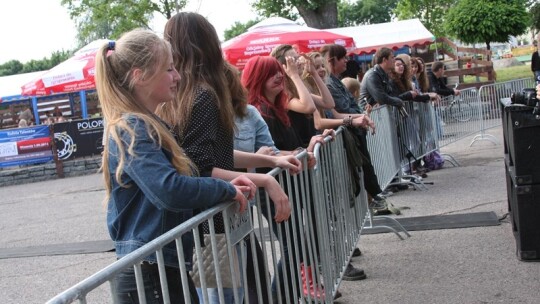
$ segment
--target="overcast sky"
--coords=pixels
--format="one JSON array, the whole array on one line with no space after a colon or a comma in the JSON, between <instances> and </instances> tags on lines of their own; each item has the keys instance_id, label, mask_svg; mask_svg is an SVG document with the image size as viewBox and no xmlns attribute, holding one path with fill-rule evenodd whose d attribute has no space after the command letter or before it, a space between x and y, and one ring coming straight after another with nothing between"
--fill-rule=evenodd
<instances>
[{"instance_id":1,"label":"overcast sky","mask_svg":"<svg viewBox=\"0 0 540 304\"><path fill-rule=\"evenodd\" d=\"M66 8L60 5L60 0L18 0L2 4L0 11L0 39L2 47L0 53L0 64L15 59L23 63L33 59L39 60L50 56L52 52L62 50L70 50L76 46L76 30L74 24L70 19ZM211 23L215 26L219 36L223 39L223 32L236 21L245 22L255 18L255 14L251 10L248 0L190 0L186 10L198 12L207 17ZM160 34L166 21L164 17L158 16L152 24L153 29Z\"/></svg>"}]
</instances>

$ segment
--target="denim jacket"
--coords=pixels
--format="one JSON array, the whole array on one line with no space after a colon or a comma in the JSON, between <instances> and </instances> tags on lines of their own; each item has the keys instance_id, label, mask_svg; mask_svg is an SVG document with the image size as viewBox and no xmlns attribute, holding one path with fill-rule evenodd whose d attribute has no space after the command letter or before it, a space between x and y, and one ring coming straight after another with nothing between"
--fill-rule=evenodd
<instances>
[{"instance_id":1,"label":"denim jacket","mask_svg":"<svg viewBox=\"0 0 540 304\"><path fill-rule=\"evenodd\" d=\"M192 210L196 208L213 206L220 202L233 199L236 193L235 189L230 183L217 179L185 176L179 174L170 162L171 156L170 152L163 149L149 136L144 121L134 116L130 116L125 119L133 129L135 134L134 157L125 152L126 161L121 177L123 182L127 187L121 187L115 177L115 172L118 165L118 146L114 140L109 139L109 169L112 189L108 203L107 223L110 236L114 242L117 257L121 257L137 249L192 217ZM165 264L172 267L179 267L174 241L163 249ZM182 239L183 249L186 260L186 267L191 270L191 261L193 246L193 238L192 234L185 234ZM123 131L120 135L127 146L129 139L128 133ZM157 261L154 253L144 259L151 262Z\"/></svg>"},{"instance_id":2,"label":"denim jacket","mask_svg":"<svg viewBox=\"0 0 540 304\"><path fill-rule=\"evenodd\" d=\"M251 105L247 105L247 115L243 118L235 117L235 123L237 130L234 139L234 149L245 152L255 152L259 149L264 146L272 147L277 155L279 151L275 146L274 142L269 131L268 126L256 108Z\"/></svg>"},{"instance_id":3,"label":"denim jacket","mask_svg":"<svg viewBox=\"0 0 540 304\"><path fill-rule=\"evenodd\" d=\"M338 113L351 114L359 114L363 113L363 110L356 101L354 97L341 81L335 75L330 75L327 80L327 86L334 100L335 104L335 109ZM327 110L325 113L328 118L333 118L332 111Z\"/></svg>"}]
</instances>

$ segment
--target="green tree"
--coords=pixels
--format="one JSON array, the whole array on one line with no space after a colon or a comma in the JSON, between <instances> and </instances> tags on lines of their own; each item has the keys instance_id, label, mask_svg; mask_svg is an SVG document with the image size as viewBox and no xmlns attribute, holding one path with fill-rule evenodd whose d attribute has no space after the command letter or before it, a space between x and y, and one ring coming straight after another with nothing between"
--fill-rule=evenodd
<instances>
[{"instance_id":1,"label":"green tree","mask_svg":"<svg viewBox=\"0 0 540 304\"><path fill-rule=\"evenodd\" d=\"M454 6L459 0L399 0L396 9L394 11L399 20L403 20L417 18L421 21L426 28L436 36L439 37L445 36L445 30L444 26L445 22L445 15L449 8Z\"/></svg>"},{"instance_id":2,"label":"green tree","mask_svg":"<svg viewBox=\"0 0 540 304\"><path fill-rule=\"evenodd\" d=\"M453 7L448 12L445 25L448 32L452 36L466 43L476 43L485 42L489 51L491 42L507 42L510 34L516 36L524 33L529 25L528 15L525 6L525 1L521 0L461 0Z\"/></svg>"},{"instance_id":3,"label":"green tree","mask_svg":"<svg viewBox=\"0 0 540 304\"><path fill-rule=\"evenodd\" d=\"M341 27L352 26L366 24L375 24L379 23L390 22L392 17L393 12L397 5L398 0L359 0L355 2L343 1L343 0L338 3L338 25Z\"/></svg>"},{"instance_id":4,"label":"green tree","mask_svg":"<svg viewBox=\"0 0 540 304\"><path fill-rule=\"evenodd\" d=\"M20 61L16 60L11 60L1 65L0 66L0 76L7 76L21 73L23 69L23 65Z\"/></svg>"},{"instance_id":5,"label":"green tree","mask_svg":"<svg viewBox=\"0 0 540 304\"><path fill-rule=\"evenodd\" d=\"M257 0L252 3L252 7L256 10L258 14L265 17L278 16L293 20L297 20L299 14L308 26L319 29L332 28L338 27L338 12L337 7L339 0Z\"/></svg>"},{"instance_id":6,"label":"green tree","mask_svg":"<svg viewBox=\"0 0 540 304\"><path fill-rule=\"evenodd\" d=\"M531 6L529 11L530 17L531 23L530 21L530 26L533 32L533 34L540 32L540 2L536 2L535 4Z\"/></svg>"},{"instance_id":7,"label":"green tree","mask_svg":"<svg viewBox=\"0 0 540 304\"><path fill-rule=\"evenodd\" d=\"M251 20L245 23L237 22L236 22L229 28L224 30L224 37L225 41L229 40L245 32L252 26L261 21L261 20L257 18L258 19Z\"/></svg>"},{"instance_id":8,"label":"green tree","mask_svg":"<svg viewBox=\"0 0 540 304\"><path fill-rule=\"evenodd\" d=\"M96 39L103 38L117 39L123 32L125 32L138 27L147 28L150 20L155 12L160 13L168 19L173 15L175 11L185 7L187 0L118 0L114 1L106 0L62 0L61 4L67 8L78 29L78 34L79 46L82 46Z\"/></svg>"}]
</instances>

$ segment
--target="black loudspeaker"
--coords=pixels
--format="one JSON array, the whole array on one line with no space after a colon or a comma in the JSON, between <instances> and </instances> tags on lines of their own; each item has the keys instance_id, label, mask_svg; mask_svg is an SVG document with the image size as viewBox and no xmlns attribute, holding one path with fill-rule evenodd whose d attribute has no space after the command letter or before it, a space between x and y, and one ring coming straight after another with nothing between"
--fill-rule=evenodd
<instances>
[{"instance_id":1,"label":"black loudspeaker","mask_svg":"<svg viewBox=\"0 0 540 304\"><path fill-rule=\"evenodd\" d=\"M508 104L503 107L503 132L505 139L505 151L509 156L509 165L513 167L513 172L515 173L517 185L540 184L540 119L537 119L532 113L532 108L521 105L514 105Z\"/></svg>"},{"instance_id":2,"label":"black loudspeaker","mask_svg":"<svg viewBox=\"0 0 540 304\"><path fill-rule=\"evenodd\" d=\"M507 191L510 215L514 236L516 240L517 250L517 255L520 260L529 261L540 261L540 184L524 185L517 185L512 166L507 166Z\"/></svg>"},{"instance_id":3,"label":"black loudspeaker","mask_svg":"<svg viewBox=\"0 0 540 304\"><path fill-rule=\"evenodd\" d=\"M526 261L540 261L540 120L532 113L533 109L519 104L514 105L508 100L501 100L503 116L502 121L504 140L505 161L508 205L513 232L516 240L518 259Z\"/></svg>"}]
</instances>

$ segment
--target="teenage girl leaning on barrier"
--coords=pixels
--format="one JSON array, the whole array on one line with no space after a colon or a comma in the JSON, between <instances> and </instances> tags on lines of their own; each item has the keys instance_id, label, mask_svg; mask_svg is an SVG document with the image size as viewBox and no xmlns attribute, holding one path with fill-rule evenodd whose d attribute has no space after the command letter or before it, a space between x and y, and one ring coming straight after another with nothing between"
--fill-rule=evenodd
<instances>
[{"instance_id":1,"label":"teenage girl leaning on barrier","mask_svg":"<svg viewBox=\"0 0 540 304\"><path fill-rule=\"evenodd\" d=\"M209 176L229 180L241 175L235 168L259 167L279 167L296 172L301 169L301 164L294 155L274 156L234 151L234 120L233 101L225 72L228 68L224 60L219 39L214 27L203 15L191 12L182 12L171 17L165 25L164 38L172 44L174 66L179 72L183 80L179 85L179 90L174 102L166 104L158 110L158 114L171 124L178 133L181 145L198 169L202 176ZM245 173L257 186L263 187L271 198L276 211L274 219L278 222L288 220L291 210L288 197L277 181L271 175L254 173ZM207 290L212 304L219 301L218 282L206 282ZM221 213L214 216L215 224L215 231L220 239L224 240L225 226ZM223 258L218 264L224 269L220 272L222 279L233 280L235 275ZM239 300L234 298L234 284L228 284L223 289L226 304ZM216 277L213 269L207 268L206 278ZM208 225L203 225L203 232L207 234L211 233ZM201 296L205 291L199 289ZM205 262L211 262L209 257Z\"/></svg>"},{"instance_id":2,"label":"teenage girl leaning on barrier","mask_svg":"<svg viewBox=\"0 0 540 304\"><path fill-rule=\"evenodd\" d=\"M254 195L255 186L245 175L228 182L216 179L195 177L196 171L177 143L166 124L153 114L157 106L174 98L180 77L174 68L170 45L149 30L134 30L123 35L117 42L102 46L96 57L96 87L107 124L104 135L108 140L104 149L102 166L108 206L107 221L110 236L115 243L116 255L120 258L132 252L190 218L193 210L203 205L209 207L221 202L234 199L239 202L241 212L245 210L247 201L243 193ZM162 248L171 303L184 303L179 265L175 246L173 242ZM141 266L147 300L163 302L161 285L155 253L145 258ZM128 303L139 302L133 268L128 268L117 275L113 281L116 303ZM191 265L193 241L184 236L182 243L187 266ZM193 282L189 281L191 302L198 302Z\"/></svg>"},{"instance_id":3,"label":"teenage girl leaning on barrier","mask_svg":"<svg viewBox=\"0 0 540 304\"><path fill-rule=\"evenodd\" d=\"M304 144L298 129L293 126L290 118L291 104L299 103L295 105L302 108L301 103L306 102L308 107L315 109L312 99L300 78L294 57L286 56L286 64L282 65L277 59L269 56L257 56L249 59L244 68L241 80L248 93L248 102L257 108L266 122L275 145L282 153L302 148ZM300 269L304 284L303 288L304 296L308 294L313 298L324 299L324 290L311 283L312 266L309 259L303 262L302 246L288 246L287 241L281 244L284 253L278 264L277 272L272 283L272 291L275 296L281 296L283 300L288 296L292 299L292 288L289 288L289 296L285 291L285 275L289 284L294 281L295 269ZM299 205L306 202L295 202L292 196L295 221L289 221L280 226L273 225L274 233L279 236L278 229L282 230L282 235L296 236L300 240L298 233L302 233L304 227L299 227L304 221ZM306 148L309 154L308 163L310 167L315 166L315 159L312 154L316 143L323 143L326 136L333 136L333 130L325 130L322 135L312 136ZM285 77L289 77L293 79L303 101L290 96L286 88ZM289 252L292 257L299 256L300 265L296 264L296 258L289 259ZM267 214L264 209L262 214ZM280 289L282 294L277 294ZM276 276L280 278L278 283ZM301 208L307 207L302 205Z\"/></svg>"}]
</instances>

